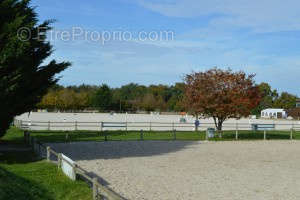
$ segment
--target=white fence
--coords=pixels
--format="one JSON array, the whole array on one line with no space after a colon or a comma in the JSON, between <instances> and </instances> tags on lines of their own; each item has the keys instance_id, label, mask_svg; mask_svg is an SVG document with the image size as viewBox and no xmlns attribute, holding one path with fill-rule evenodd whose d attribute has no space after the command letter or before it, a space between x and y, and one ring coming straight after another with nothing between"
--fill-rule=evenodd
<instances>
[{"instance_id":1,"label":"white fence","mask_svg":"<svg viewBox=\"0 0 300 200\"><path fill-rule=\"evenodd\" d=\"M174 130L181 131L194 131L195 127L194 123L163 122L104 122L106 121L98 122L83 122L75 121L71 122L39 121L24 121L15 119L14 124L18 127L23 129L34 130L42 130L65 131L73 131L82 130L89 131L87 130L96 131L114 130L133 131L137 131L141 130L148 131L170 131ZM283 130L287 131L292 130L300 130L300 123L297 121L290 121L286 123L238 123L240 122L232 123L223 123L223 130L255 130L254 126L257 125L262 128L259 130ZM203 131L207 130L207 128L214 128L216 124L212 123L200 123L198 130Z\"/></svg>"}]
</instances>

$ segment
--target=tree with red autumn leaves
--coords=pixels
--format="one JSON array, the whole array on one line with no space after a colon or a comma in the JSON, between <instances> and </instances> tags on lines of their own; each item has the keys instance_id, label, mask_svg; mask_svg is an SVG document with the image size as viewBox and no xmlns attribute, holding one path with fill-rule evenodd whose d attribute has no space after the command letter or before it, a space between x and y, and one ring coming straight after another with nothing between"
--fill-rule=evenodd
<instances>
[{"instance_id":1,"label":"tree with red autumn leaves","mask_svg":"<svg viewBox=\"0 0 300 200\"><path fill-rule=\"evenodd\" d=\"M234 72L230 69L226 70L222 70L217 68L214 68L204 72L194 72L191 74L185 76L186 89L185 92L185 101L187 108L195 114L197 118L201 115L207 118L211 116L214 120L217 131L221 131L223 123L226 119L233 118L240 118L249 116L251 110L257 106L261 100L259 88L255 84L253 79L255 75L254 74L246 75L244 71Z\"/></svg>"}]
</instances>

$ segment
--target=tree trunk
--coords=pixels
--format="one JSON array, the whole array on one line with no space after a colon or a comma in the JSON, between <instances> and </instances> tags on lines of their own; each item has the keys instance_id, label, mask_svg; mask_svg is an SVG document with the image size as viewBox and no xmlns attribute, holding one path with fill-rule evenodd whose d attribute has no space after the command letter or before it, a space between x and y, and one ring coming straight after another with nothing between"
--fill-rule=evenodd
<instances>
[{"instance_id":1,"label":"tree trunk","mask_svg":"<svg viewBox=\"0 0 300 200\"><path fill-rule=\"evenodd\" d=\"M216 128L218 133L219 133L219 137L222 138L222 128L224 120L217 117L213 117L215 125Z\"/></svg>"},{"instance_id":2,"label":"tree trunk","mask_svg":"<svg viewBox=\"0 0 300 200\"><path fill-rule=\"evenodd\" d=\"M218 120L218 125L217 129L219 133L219 138L222 138L222 129L223 121L222 120Z\"/></svg>"}]
</instances>

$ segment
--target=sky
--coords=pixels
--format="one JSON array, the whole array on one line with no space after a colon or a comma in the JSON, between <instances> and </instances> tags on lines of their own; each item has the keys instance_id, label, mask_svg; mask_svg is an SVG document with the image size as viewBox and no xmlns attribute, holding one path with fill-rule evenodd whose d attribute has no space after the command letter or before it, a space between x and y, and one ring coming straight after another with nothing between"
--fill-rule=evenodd
<instances>
[{"instance_id":1,"label":"sky","mask_svg":"<svg viewBox=\"0 0 300 200\"><path fill-rule=\"evenodd\" d=\"M153 84L165 84L170 85L183 80L184 75L196 71L202 71L215 67L225 69L230 68L235 71L242 70L248 73L256 73L255 79L257 83L266 82L279 91L286 91L300 96L300 14L299 9L300 1L296 0L189 0L80 0L32 0L31 6L35 6L41 22L48 19L56 19L53 31L47 35L55 50L53 54L46 62L52 59L73 62L71 67L59 75L62 77L59 83L66 86L70 85L89 84L98 85L105 83L115 88L132 82L146 85Z\"/></svg>"}]
</instances>

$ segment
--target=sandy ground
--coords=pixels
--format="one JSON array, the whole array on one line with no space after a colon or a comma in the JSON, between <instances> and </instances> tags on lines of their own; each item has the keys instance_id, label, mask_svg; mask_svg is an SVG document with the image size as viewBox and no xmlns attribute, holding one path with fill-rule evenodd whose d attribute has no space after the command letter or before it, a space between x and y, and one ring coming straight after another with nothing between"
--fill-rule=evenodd
<instances>
[{"instance_id":1,"label":"sandy ground","mask_svg":"<svg viewBox=\"0 0 300 200\"><path fill-rule=\"evenodd\" d=\"M30 124L30 128L33 130L55 130L101 130L101 122L127 122L127 130L173 130L173 128L180 131L190 131L194 130L194 124L195 118L192 116L184 116L188 123L179 123L182 116L178 115L162 115L140 114L119 114L111 115L108 113L40 113L34 112L29 115L28 112L15 118L23 121L23 124ZM257 119L248 119L244 118L239 120L231 119L225 121L223 130L235 130L238 123L238 130L251 130L251 124L255 123L264 124L276 124L275 129L278 130L290 130L292 127L300 129L300 121L285 120ZM213 119L200 119L200 130L205 130L209 127L214 127ZM107 127L102 130L126 130L126 128L119 128ZM106 123L106 126L112 126L116 125L121 126L125 124L112 124ZM48 124L49 120L51 124Z\"/></svg>"},{"instance_id":2,"label":"sandy ground","mask_svg":"<svg viewBox=\"0 0 300 200\"><path fill-rule=\"evenodd\" d=\"M62 152L77 161L79 165L98 176L102 182L127 199L140 200L251 200L300 200L300 141L261 141L229 142L206 142L158 141L145 141L143 142L85 142L65 144L51 144L56 150Z\"/></svg>"}]
</instances>

